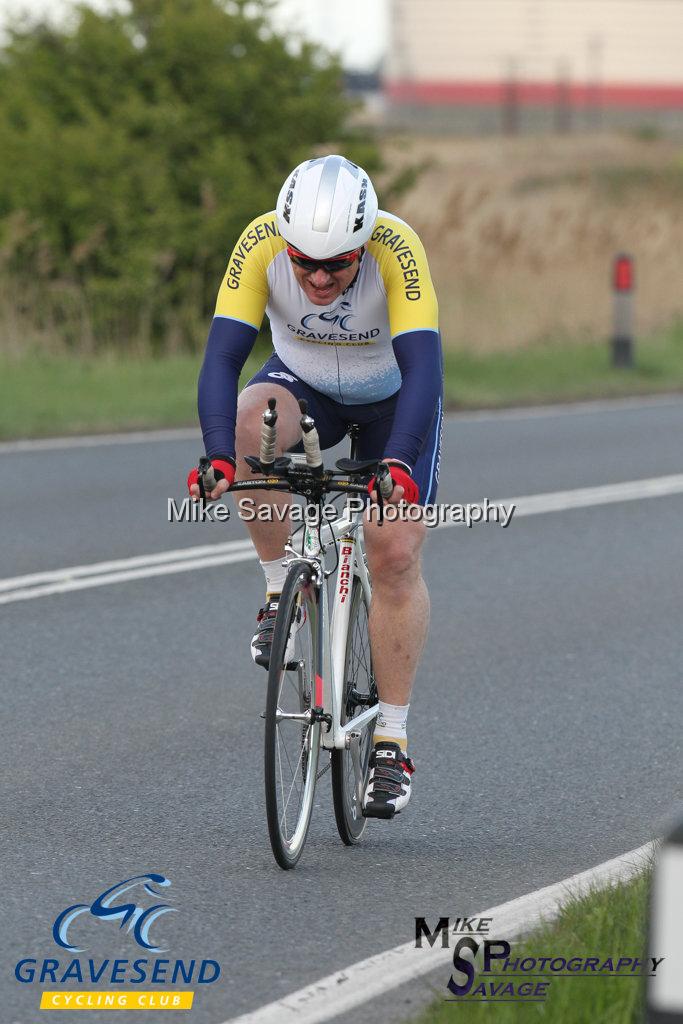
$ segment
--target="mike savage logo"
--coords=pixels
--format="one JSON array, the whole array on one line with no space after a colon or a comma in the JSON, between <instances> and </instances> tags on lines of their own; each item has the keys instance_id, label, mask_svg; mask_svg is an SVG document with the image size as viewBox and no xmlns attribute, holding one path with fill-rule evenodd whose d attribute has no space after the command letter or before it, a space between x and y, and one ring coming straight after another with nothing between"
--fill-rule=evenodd
<instances>
[{"instance_id":1,"label":"mike savage logo","mask_svg":"<svg viewBox=\"0 0 683 1024\"><path fill-rule=\"evenodd\" d=\"M448 994L446 1001L487 1002L543 1003L559 978L595 977L612 978L654 977L665 957L626 955L614 956L575 954L564 951L546 950L543 955L514 955L510 941L494 937L492 917L458 917L453 921L447 917L440 917L433 930L424 917L415 917L415 948L422 948L425 941L432 948L438 943L443 949L452 949L452 972L446 984Z\"/></svg>"}]
</instances>

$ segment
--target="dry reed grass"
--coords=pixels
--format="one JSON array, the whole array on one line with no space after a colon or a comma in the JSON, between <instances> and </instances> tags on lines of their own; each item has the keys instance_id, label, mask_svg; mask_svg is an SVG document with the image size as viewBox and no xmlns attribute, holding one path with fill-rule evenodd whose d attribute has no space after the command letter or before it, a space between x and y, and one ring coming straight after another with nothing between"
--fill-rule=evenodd
<instances>
[{"instance_id":1,"label":"dry reed grass","mask_svg":"<svg viewBox=\"0 0 683 1024\"><path fill-rule=\"evenodd\" d=\"M593 340L608 335L611 321L610 273L613 256L620 250L631 252L635 258L637 329L646 335L683 316L683 150L672 141L635 139L625 135L468 139L402 137L385 142L384 157L394 176L414 164L425 164L414 185L387 204L418 231L426 246L439 297L444 338L448 346L479 352L514 348L543 340Z\"/></svg>"}]
</instances>

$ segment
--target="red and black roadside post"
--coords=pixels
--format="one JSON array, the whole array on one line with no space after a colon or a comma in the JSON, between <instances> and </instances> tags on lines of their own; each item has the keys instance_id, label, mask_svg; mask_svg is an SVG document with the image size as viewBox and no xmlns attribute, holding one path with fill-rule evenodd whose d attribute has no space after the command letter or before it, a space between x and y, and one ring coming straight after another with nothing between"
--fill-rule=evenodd
<instances>
[{"instance_id":1,"label":"red and black roadside post","mask_svg":"<svg viewBox=\"0 0 683 1024\"><path fill-rule=\"evenodd\" d=\"M683 940L682 912L683 906L683 820L680 820L663 841L653 873L650 901L650 914L647 956L664 958L654 974L649 973L647 977L646 1000L646 1024L679 1024L683 1019Z\"/></svg>"},{"instance_id":2,"label":"red and black roadside post","mask_svg":"<svg viewBox=\"0 0 683 1024\"><path fill-rule=\"evenodd\" d=\"M630 255L622 253L615 256L613 268L613 332L611 341L612 363L613 367L628 368L633 366L633 295L634 283L633 260Z\"/></svg>"}]
</instances>

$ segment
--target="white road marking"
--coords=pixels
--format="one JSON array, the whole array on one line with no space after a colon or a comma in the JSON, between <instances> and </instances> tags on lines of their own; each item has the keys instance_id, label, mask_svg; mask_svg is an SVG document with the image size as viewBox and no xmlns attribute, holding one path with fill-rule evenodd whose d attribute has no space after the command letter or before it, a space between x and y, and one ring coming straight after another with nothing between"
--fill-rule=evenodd
<instances>
[{"instance_id":1,"label":"white road marking","mask_svg":"<svg viewBox=\"0 0 683 1024\"><path fill-rule=\"evenodd\" d=\"M201 434L198 428L178 428L90 435L86 435L17 440L0 443L0 454L11 454L21 452L46 451L62 449L95 447L112 445L193 440L201 443Z\"/></svg>"},{"instance_id":2,"label":"white road marking","mask_svg":"<svg viewBox=\"0 0 683 1024\"><path fill-rule=\"evenodd\" d=\"M675 393L664 393L657 395L582 401L544 405L510 407L506 408L464 411L451 414L450 418L469 421L531 419L572 415L637 410L642 408L676 406L683 404L683 396Z\"/></svg>"},{"instance_id":3,"label":"white road marking","mask_svg":"<svg viewBox=\"0 0 683 1024\"><path fill-rule=\"evenodd\" d=\"M214 545L197 546L124 559L35 573L0 580L0 604L4 604L141 579L216 567L250 560L256 557L250 541L246 539ZM502 499L494 503L517 507L512 520L521 517L672 495L683 493L683 473L653 478L605 485ZM447 521L436 525L436 530L464 524Z\"/></svg>"},{"instance_id":4,"label":"white road marking","mask_svg":"<svg viewBox=\"0 0 683 1024\"><path fill-rule=\"evenodd\" d=\"M452 960L452 949L443 949L440 944L431 947L425 942L421 949L409 942L354 964L256 1010L224 1022L228 1024L315 1024L331 1020L403 984L440 968L444 969L444 989ZM553 920L559 913L561 902L572 896L581 896L616 883L626 881L644 870L654 855L655 843L649 843L639 848L554 884L471 916L493 918L491 937L510 940L529 932L542 923Z\"/></svg>"},{"instance_id":5,"label":"white road marking","mask_svg":"<svg viewBox=\"0 0 683 1024\"><path fill-rule=\"evenodd\" d=\"M683 493L683 474L673 474L664 476L604 485L504 499L495 503L506 505L515 504L517 508L513 517L526 516L592 506L673 495Z\"/></svg>"},{"instance_id":6,"label":"white road marking","mask_svg":"<svg viewBox=\"0 0 683 1024\"><path fill-rule=\"evenodd\" d=\"M76 578L102 575L107 573L124 571L211 555L219 556L241 550L253 551L252 542L248 538L219 544L198 546L165 551L158 553L39 572L15 577L0 579L0 592L22 588L42 583L63 582Z\"/></svg>"},{"instance_id":7,"label":"white road marking","mask_svg":"<svg viewBox=\"0 0 683 1024\"><path fill-rule=\"evenodd\" d=\"M657 395L619 398L556 404L453 412L447 414L444 419L458 421L474 421L524 419L617 411L663 406L674 406L683 404L683 397L675 392ZM127 444L195 440L201 442L201 436L198 428L174 428L154 430L16 440L0 442L0 455L28 452Z\"/></svg>"},{"instance_id":8,"label":"white road marking","mask_svg":"<svg viewBox=\"0 0 683 1024\"><path fill-rule=\"evenodd\" d=\"M173 563L169 565L154 565L134 570L110 573L105 575L67 580L49 585L15 591L0 596L0 604L6 604L24 600L76 591L159 576L205 569L212 569L219 566L253 559L255 555L252 549L248 551L239 551L233 554L226 554Z\"/></svg>"}]
</instances>

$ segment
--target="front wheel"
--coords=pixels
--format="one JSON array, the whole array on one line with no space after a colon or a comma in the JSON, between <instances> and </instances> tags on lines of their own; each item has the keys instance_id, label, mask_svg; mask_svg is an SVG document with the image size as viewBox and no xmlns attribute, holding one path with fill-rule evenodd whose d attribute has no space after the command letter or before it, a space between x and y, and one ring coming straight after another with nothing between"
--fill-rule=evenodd
<instances>
[{"instance_id":1,"label":"front wheel","mask_svg":"<svg viewBox=\"0 0 683 1024\"><path fill-rule=\"evenodd\" d=\"M348 627L344 685L342 695L341 722L346 724L368 706L377 703L377 689L373 671L368 624L368 607L364 590L359 578L354 576ZM350 749L335 749L332 753L331 763L333 800L336 822L341 839L347 846L359 842L368 820L363 817L356 790L356 778ZM362 731L359 747L361 773L364 783L367 779L369 758L371 753L374 721L370 721Z\"/></svg>"},{"instance_id":2,"label":"front wheel","mask_svg":"<svg viewBox=\"0 0 683 1024\"><path fill-rule=\"evenodd\" d=\"M315 586L312 581L310 567L304 564L294 564L290 568L279 603L273 638L269 670L265 722L265 792L269 836L275 859L283 869L293 868L301 856L311 820L321 737L321 723L310 718L315 705L315 681L318 658L316 629L317 613Z\"/></svg>"}]
</instances>

